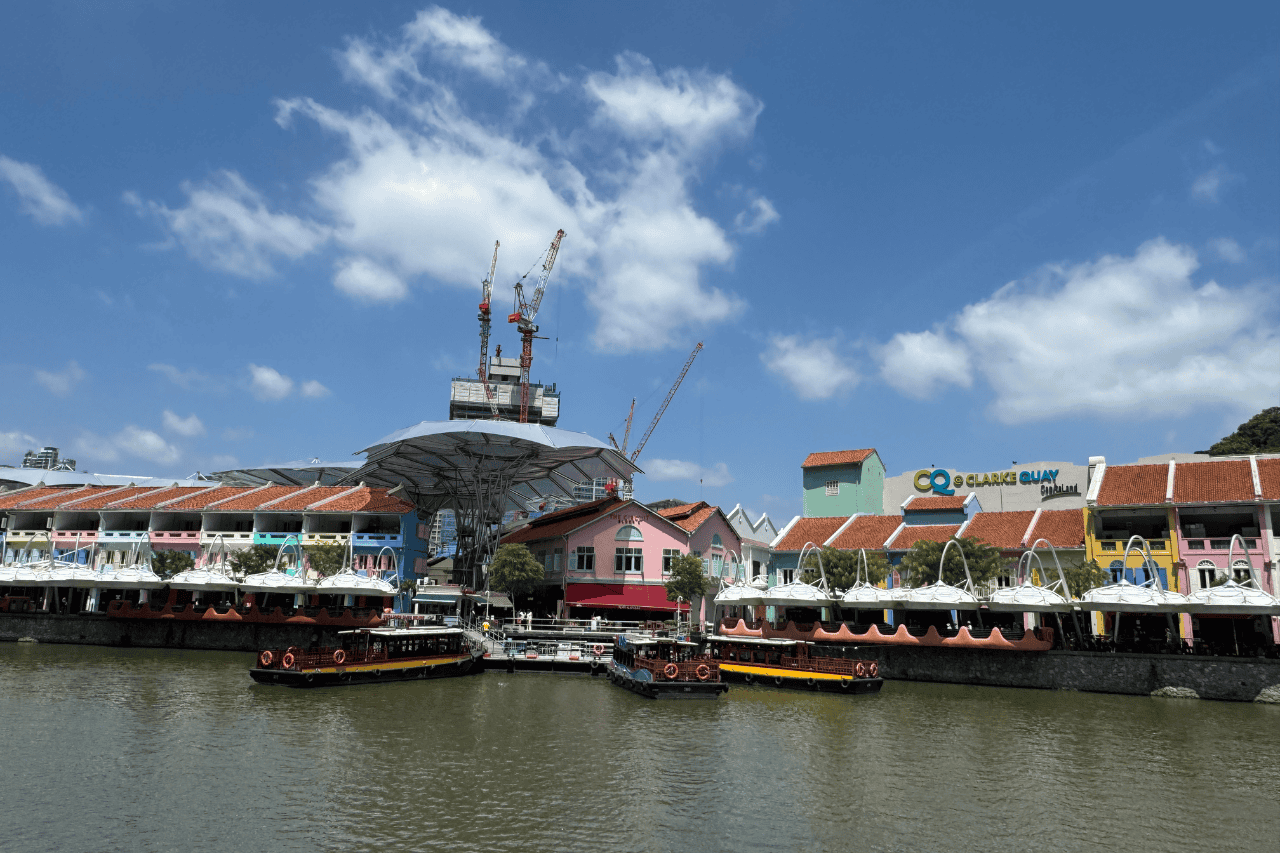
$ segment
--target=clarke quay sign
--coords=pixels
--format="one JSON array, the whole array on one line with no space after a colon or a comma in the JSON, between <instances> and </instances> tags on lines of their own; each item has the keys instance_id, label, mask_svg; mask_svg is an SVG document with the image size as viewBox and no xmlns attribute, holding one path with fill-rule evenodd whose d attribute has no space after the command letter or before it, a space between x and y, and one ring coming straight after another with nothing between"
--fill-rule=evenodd
<instances>
[{"instance_id":1,"label":"clarke quay sign","mask_svg":"<svg viewBox=\"0 0 1280 853\"><path fill-rule=\"evenodd\" d=\"M935 470L922 469L915 473L914 484L917 491L949 496L955 494L955 489L964 487L973 488L992 486L1016 486L1039 485L1042 501L1069 495L1079 495L1079 484L1061 485L1057 484L1058 469L1006 471L978 474L952 474L944 468Z\"/></svg>"}]
</instances>

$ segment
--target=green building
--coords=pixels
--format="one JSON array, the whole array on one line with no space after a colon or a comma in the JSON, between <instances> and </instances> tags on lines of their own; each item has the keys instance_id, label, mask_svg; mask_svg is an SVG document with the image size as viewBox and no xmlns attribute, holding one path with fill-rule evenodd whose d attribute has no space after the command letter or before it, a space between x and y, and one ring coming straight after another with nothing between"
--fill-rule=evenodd
<instances>
[{"instance_id":1,"label":"green building","mask_svg":"<svg viewBox=\"0 0 1280 853\"><path fill-rule=\"evenodd\" d=\"M875 449L854 450L811 453L802 463L803 487L803 517L851 516L856 513L882 514L885 468Z\"/></svg>"}]
</instances>

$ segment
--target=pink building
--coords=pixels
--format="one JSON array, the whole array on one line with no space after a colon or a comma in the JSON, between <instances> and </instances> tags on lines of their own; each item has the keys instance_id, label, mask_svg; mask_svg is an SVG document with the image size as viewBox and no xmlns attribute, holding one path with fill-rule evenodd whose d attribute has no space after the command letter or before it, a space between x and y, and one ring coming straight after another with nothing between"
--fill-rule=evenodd
<instances>
[{"instance_id":1,"label":"pink building","mask_svg":"<svg viewBox=\"0 0 1280 853\"><path fill-rule=\"evenodd\" d=\"M608 498L550 513L503 537L502 544L517 543L525 544L544 567L547 584L536 608L559 616L589 618L596 615L627 621L671 618L678 604L667 600L665 588L672 558L689 552L702 557L709 576L731 575L740 547L739 538L721 511L702 502L658 511L636 501ZM701 612L702 602L693 602L695 616ZM680 606L681 613L689 611L689 603Z\"/></svg>"}]
</instances>

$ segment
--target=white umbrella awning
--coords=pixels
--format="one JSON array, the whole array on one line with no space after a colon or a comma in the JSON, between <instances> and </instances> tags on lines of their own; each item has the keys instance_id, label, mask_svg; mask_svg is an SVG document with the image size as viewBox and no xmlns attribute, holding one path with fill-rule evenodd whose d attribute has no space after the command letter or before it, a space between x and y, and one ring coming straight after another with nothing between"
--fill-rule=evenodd
<instances>
[{"instance_id":1,"label":"white umbrella awning","mask_svg":"<svg viewBox=\"0 0 1280 853\"><path fill-rule=\"evenodd\" d=\"M315 592L322 594L391 596L395 594L395 589L389 582L376 578L358 575L353 572L344 572L320 580L315 587Z\"/></svg>"},{"instance_id":2,"label":"white umbrella awning","mask_svg":"<svg viewBox=\"0 0 1280 853\"><path fill-rule=\"evenodd\" d=\"M117 589L156 589L164 587L166 582L150 569L144 566L126 566L119 568L105 567L103 571L96 575L96 582L92 585L100 588Z\"/></svg>"},{"instance_id":3,"label":"white umbrella awning","mask_svg":"<svg viewBox=\"0 0 1280 853\"><path fill-rule=\"evenodd\" d=\"M906 609L961 610L977 609L980 604L975 595L964 589L939 582L924 587L907 590L907 596L903 604Z\"/></svg>"},{"instance_id":4,"label":"white umbrella awning","mask_svg":"<svg viewBox=\"0 0 1280 853\"><path fill-rule=\"evenodd\" d=\"M829 606L835 602L830 594L820 588L807 583L798 581L790 583L771 587L762 594L762 604L787 607L822 607Z\"/></svg>"},{"instance_id":5,"label":"white umbrella awning","mask_svg":"<svg viewBox=\"0 0 1280 853\"><path fill-rule=\"evenodd\" d=\"M309 593L316 590L315 584L307 581L302 577L290 575L277 571L270 571L247 576L238 584L239 588L247 592Z\"/></svg>"},{"instance_id":6,"label":"white umbrella awning","mask_svg":"<svg viewBox=\"0 0 1280 853\"><path fill-rule=\"evenodd\" d=\"M1183 595L1144 585L1139 586L1122 579L1120 582L1086 591L1079 601L1080 609L1092 611L1121 612L1157 612L1162 613L1193 612L1197 609Z\"/></svg>"},{"instance_id":7,"label":"white umbrella awning","mask_svg":"<svg viewBox=\"0 0 1280 853\"><path fill-rule=\"evenodd\" d=\"M756 606L764 604L763 591L747 584L735 584L720 591L713 602L717 605L734 606Z\"/></svg>"},{"instance_id":8,"label":"white umbrella awning","mask_svg":"<svg viewBox=\"0 0 1280 853\"><path fill-rule=\"evenodd\" d=\"M1241 585L1231 579L1219 586L1198 590L1187 596L1190 602L1197 612L1207 614L1280 614L1280 600L1251 586Z\"/></svg>"},{"instance_id":9,"label":"white umbrella awning","mask_svg":"<svg viewBox=\"0 0 1280 853\"><path fill-rule=\"evenodd\" d=\"M56 561L51 565L46 560L42 565L47 568L40 572L43 578L42 583L53 586L81 588L90 588L102 585L97 583L98 573L87 566Z\"/></svg>"},{"instance_id":10,"label":"white umbrella awning","mask_svg":"<svg viewBox=\"0 0 1280 853\"><path fill-rule=\"evenodd\" d=\"M21 586L42 585L46 583L45 572L35 565L19 564L14 564L0 568L0 584Z\"/></svg>"},{"instance_id":11,"label":"white umbrella awning","mask_svg":"<svg viewBox=\"0 0 1280 853\"><path fill-rule=\"evenodd\" d=\"M908 591L900 588L890 589L883 589L864 582L857 583L840 597L841 605L848 608L863 609L890 609L902 606Z\"/></svg>"},{"instance_id":12,"label":"white umbrella awning","mask_svg":"<svg viewBox=\"0 0 1280 853\"><path fill-rule=\"evenodd\" d=\"M1072 609L1072 604L1061 595L1049 589L1025 582L1017 586L996 589L988 598L987 606L991 611L1018 612L1051 612L1056 611L1067 612Z\"/></svg>"},{"instance_id":13,"label":"white umbrella awning","mask_svg":"<svg viewBox=\"0 0 1280 853\"><path fill-rule=\"evenodd\" d=\"M169 585L175 589L194 591L233 591L239 588L239 584L232 577L214 568L188 569L176 574L171 578Z\"/></svg>"}]
</instances>

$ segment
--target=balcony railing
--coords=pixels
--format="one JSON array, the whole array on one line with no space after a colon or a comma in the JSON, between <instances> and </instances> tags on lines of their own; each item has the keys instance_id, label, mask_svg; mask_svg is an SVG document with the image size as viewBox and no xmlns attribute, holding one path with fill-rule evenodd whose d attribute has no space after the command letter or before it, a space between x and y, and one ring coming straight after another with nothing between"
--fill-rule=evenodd
<instances>
[{"instance_id":1,"label":"balcony railing","mask_svg":"<svg viewBox=\"0 0 1280 853\"><path fill-rule=\"evenodd\" d=\"M74 541L78 538L83 544L88 544L97 541L100 532L96 530L53 530L50 535L56 540Z\"/></svg>"},{"instance_id":2,"label":"balcony railing","mask_svg":"<svg viewBox=\"0 0 1280 853\"><path fill-rule=\"evenodd\" d=\"M296 539L302 535L301 533L281 532L255 532L252 534L253 544L258 545L265 545L280 546L292 537Z\"/></svg>"},{"instance_id":3,"label":"balcony railing","mask_svg":"<svg viewBox=\"0 0 1280 853\"><path fill-rule=\"evenodd\" d=\"M350 534L344 533L337 533L321 532L319 533L311 533L301 534L300 537L304 545L311 544L345 544L350 538Z\"/></svg>"},{"instance_id":4,"label":"balcony railing","mask_svg":"<svg viewBox=\"0 0 1280 853\"><path fill-rule=\"evenodd\" d=\"M1198 537L1193 539L1183 539L1187 550L1203 551L1207 550L1218 551L1229 551L1231 538L1218 538ZM1251 551L1257 550L1258 544L1258 538L1248 538L1243 540L1246 547Z\"/></svg>"},{"instance_id":5,"label":"balcony railing","mask_svg":"<svg viewBox=\"0 0 1280 853\"><path fill-rule=\"evenodd\" d=\"M148 531L116 531L106 530L99 533L98 541L102 544L112 544L131 543L139 541L147 541L149 537Z\"/></svg>"},{"instance_id":6,"label":"balcony railing","mask_svg":"<svg viewBox=\"0 0 1280 853\"><path fill-rule=\"evenodd\" d=\"M394 548L403 547L403 536L398 533L393 534L387 533L357 533L352 535L354 546L373 546L380 547L385 546Z\"/></svg>"},{"instance_id":7,"label":"balcony railing","mask_svg":"<svg viewBox=\"0 0 1280 853\"><path fill-rule=\"evenodd\" d=\"M201 531L195 530L189 531L151 531L150 536L151 542L159 544L177 542L185 542L194 543L199 541L201 536Z\"/></svg>"},{"instance_id":8,"label":"balcony railing","mask_svg":"<svg viewBox=\"0 0 1280 853\"><path fill-rule=\"evenodd\" d=\"M236 542L243 545L247 540L252 540L254 533L242 531L235 532L208 530L201 530L200 535L201 545L210 544L220 536L226 543Z\"/></svg>"},{"instance_id":9,"label":"balcony railing","mask_svg":"<svg viewBox=\"0 0 1280 853\"><path fill-rule=\"evenodd\" d=\"M1099 539L1100 550L1106 552L1123 552L1129 538L1124 539ZM1168 539L1148 539L1146 541L1149 548L1154 553L1168 552ZM1135 551L1140 551L1140 549L1135 549Z\"/></svg>"}]
</instances>

